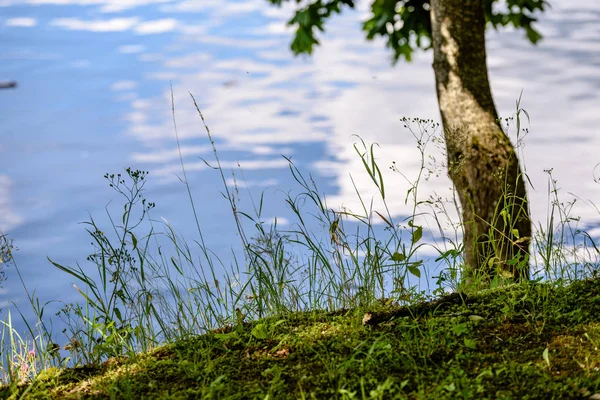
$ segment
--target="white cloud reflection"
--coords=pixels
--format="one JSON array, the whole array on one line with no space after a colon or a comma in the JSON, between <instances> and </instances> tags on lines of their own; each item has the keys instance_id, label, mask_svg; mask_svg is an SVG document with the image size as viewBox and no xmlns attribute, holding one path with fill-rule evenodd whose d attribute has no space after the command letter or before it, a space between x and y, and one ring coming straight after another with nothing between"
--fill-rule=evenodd
<instances>
[{"instance_id":1,"label":"white cloud reflection","mask_svg":"<svg viewBox=\"0 0 600 400\"><path fill-rule=\"evenodd\" d=\"M229 178L225 181L229 187L246 188L259 187L261 188L274 187L280 184L279 180L271 178L264 180L240 180L238 179L234 180L233 178Z\"/></svg>"},{"instance_id":2,"label":"white cloud reflection","mask_svg":"<svg viewBox=\"0 0 600 400\"><path fill-rule=\"evenodd\" d=\"M160 7L164 12L210 12L212 18L216 18L242 14L253 12L261 11L269 6L262 0L225 1L221 0L184 0Z\"/></svg>"},{"instance_id":3,"label":"white cloud reflection","mask_svg":"<svg viewBox=\"0 0 600 400\"><path fill-rule=\"evenodd\" d=\"M107 19L85 20L77 18L60 18L52 20L49 25L68 30L96 32L120 32L132 30L139 35L159 34L175 30L177 27L177 21L171 18L167 19L162 19L147 21L142 21L137 17L132 17L128 18L115 18ZM126 47L126 52L137 52L138 48Z\"/></svg>"},{"instance_id":4,"label":"white cloud reflection","mask_svg":"<svg viewBox=\"0 0 600 400\"><path fill-rule=\"evenodd\" d=\"M129 30L138 25L140 19L133 17L135 18L115 18L103 20L84 20L76 18L61 18L55 19L50 22L50 25L64 29L71 30L98 32L117 32Z\"/></svg>"},{"instance_id":5,"label":"white cloud reflection","mask_svg":"<svg viewBox=\"0 0 600 400\"><path fill-rule=\"evenodd\" d=\"M0 229L5 232L6 232L19 225L22 221L21 217L13 211L11 200L11 188L13 183L9 177L5 175L0 175Z\"/></svg>"},{"instance_id":6,"label":"white cloud reflection","mask_svg":"<svg viewBox=\"0 0 600 400\"><path fill-rule=\"evenodd\" d=\"M111 90L116 91L120 91L131 90L135 89L138 85L137 82L129 80L121 80L123 81L118 81L112 84L111 86Z\"/></svg>"},{"instance_id":7,"label":"white cloud reflection","mask_svg":"<svg viewBox=\"0 0 600 400\"><path fill-rule=\"evenodd\" d=\"M205 65L212 60L211 54L205 53L191 53L183 56L177 57L171 57L166 60L164 64L166 67L173 68L192 68L197 69Z\"/></svg>"},{"instance_id":8,"label":"white cloud reflection","mask_svg":"<svg viewBox=\"0 0 600 400\"><path fill-rule=\"evenodd\" d=\"M25 17L19 17L15 18L10 18L5 21L5 25L11 27L33 27L37 25L37 20L33 18Z\"/></svg>"},{"instance_id":9,"label":"white cloud reflection","mask_svg":"<svg viewBox=\"0 0 600 400\"><path fill-rule=\"evenodd\" d=\"M262 218L261 221L266 229L268 229L272 224L273 226L276 222L278 227L285 226L290 224L290 222L287 218L283 217L273 217L269 218Z\"/></svg>"},{"instance_id":10,"label":"white cloud reflection","mask_svg":"<svg viewBox=\"0 0 600 400\"><path fill-rule=\"evenodd\" d=\"M145 46L139 45L124 45L118 47L118 52L124 54L135 54L143 52L145 50Z\"/></svg>"},{"instance_id":11,"label":"white cloud reflection","mask_svg":"<svg viewBox=\"0 0 600 400\"><path fill-rule=\"evenodd\" d=\"M175 160L179 161L180 153L178 149L174 149L170 150L165 150L149 153L132 153L132 160L136 162L153 163L159 163L161 164ZM210 152L211 148L207 146L185 146L181 148L181 156L198 156Z\"/></svg>"},{"instance_id":12,"label":"white cloud reflection","mask_svg":"<svg viewBox=\"0 0 600 400\"><path fill-rule=\"evenodd\" d=\"M225 171L241 169L245 171L277 169L285 168L288 166L288 162L281 158L275 159L249 160L232 161L224 160L220 162L221 168ZM181 163L174 163L162 167L154 168L152 172L153 176L157 177L161 183L175 182L182 173ZM217 167L215 163L207 163L202 160L197 162L185 162L185 169L187 173L194 171L201 171Z\"/></svg>"},{"instance_id":13,"label":"white cloud reflection","mask_svg":"<svg viewBox=\"0 0 600 400\"><path fill-rule=\"evenodd\" d=\"M151 21L144 22L139 24L135 27L135 32L143 35L163 33L175 30L177 26L177 20L170 18L168 19L163 19Z\"/></svg>"},{"instance_id":14,"label":"white cloud reflection","mask_svg":"<svg viewBox=\"0 0 600 400\"><path fill-rule=\"evenodd\" d=\"M33 5L44 5L67 6L71 5L86 6L99 6L99 11L109 13L119 12L147 5L173 2L175 0L0 0L0 7L6 7L14 5L22 5L26 4Z\"/></svg>"}]
</instances>

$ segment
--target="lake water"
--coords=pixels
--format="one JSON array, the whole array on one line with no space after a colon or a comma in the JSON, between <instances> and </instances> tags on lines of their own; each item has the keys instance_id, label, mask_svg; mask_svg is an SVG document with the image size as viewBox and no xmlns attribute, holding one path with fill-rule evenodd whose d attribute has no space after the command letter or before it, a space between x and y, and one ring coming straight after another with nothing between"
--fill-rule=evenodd
<instances>
[{"instance_id":1,"label":"lake water","mask_svg":"<svg viewBox=\"0 0 600 400\"><path fill-rule=\"evenodd\" d=\"M125 166L150 171L147 197L158 204L152 216L168 220L184 237L196 238L185 188L179 180L180 168L172 120L170 82L173 87L178 128L189 180L209 247L223 254L238 240L218 175L199 158L212 159L210 145L188 92L194 94L213 134L226 172L235 169L239 186L248 187L256 200L266 190L265 222L277 217L284 229L290 218L281 193L296 188L283 155L290 156L301 170L312 174L331 207L345 206L356 210L359 204L350 175L360 192L372 196L374 188L352 146L358 134L367 143L378 142L377 158L386 174L388 204L394 215L407 215L404 194L408 188L400 176L387 173L392 161L409 177L415 175L420 161L414 139L399 120L402 116L439 119L430 53L417 53L413 62L390 66L390 55L381 41L366 42L358 25L368 12L364 1L357 11L332 18L320 46L311 58L294 58L289 49L291 33L284 25L292 9L270 7L265 0L129 0L0 0L0 80L16 80L19 87L0 91L0 225L19 249L15 256L28 285L44 301L77 299L69 278L54 268L46 257L66 265L88 265L84 258L93 250L82 222L93 216L105 222L105 206L112 200L119 216L121 200L108 187L103 174L122 172ZM595 0L551 0L552 9L541 15L538 27L546 38L537 46L529 45L521 31L488 31L488 62L495 101L501 116L511 116L522 90L522 106L531 116L530 132L525 141L525 166L535 188L529 192L534 220L545 221L548 204L548 175L543 171L551 168L565 201L579 196L574 212L595 237L600 237L600 214L585 201L600 203L600 185L594 181L594 168L600 161L600 3ZM2 290L2 306L10 301L27 305L13 267ZM422 192L448 193L450 181L443 176L423 185ZM241 207L252 208L248 195L241 199Z\"/></svg>"}]
</instances>

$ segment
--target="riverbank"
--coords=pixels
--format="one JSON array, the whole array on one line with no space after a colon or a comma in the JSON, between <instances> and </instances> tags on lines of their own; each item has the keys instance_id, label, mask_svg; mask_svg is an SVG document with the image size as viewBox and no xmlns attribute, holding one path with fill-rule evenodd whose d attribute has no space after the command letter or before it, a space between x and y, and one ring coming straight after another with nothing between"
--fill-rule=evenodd
<instances>
[{"instance_id":1,"label":"riverbank","mask_svg":"<svg viewBox=\"0 0 600 400\"><path fill-rule=\"evenodd\" d=\"M274 399L323 398L358 399L529 398L600 398L600 279L589 279L561 287L540 283L509 286L472 295L451 294L434 301L403 308L385 301L366 309L354 309L328 313L323 312L295 313L219 329L206 335L191 337L130 358L110 359L102 364L43 371L31 384L2 389L2 398L48 398L52 399L89 398L149 399L154 398Z\"/></svg>"}]
</instances>

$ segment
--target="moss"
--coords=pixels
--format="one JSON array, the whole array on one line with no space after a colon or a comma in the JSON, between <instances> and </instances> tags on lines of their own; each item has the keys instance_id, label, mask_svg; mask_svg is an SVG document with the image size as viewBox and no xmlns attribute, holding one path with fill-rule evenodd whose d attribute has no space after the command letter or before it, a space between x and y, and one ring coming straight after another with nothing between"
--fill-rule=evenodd
<instances>
[{"instance_id":1,"label":"moss","mask_svg":"<svg viewBox=\"0 0 600 400\"><path fill-rule=\"evenodd\" d=\"M451 294L436 301L407 307L393 306L389 301L365 310L342 310L334 313L318 312L294 313L186 339L128 359L112 360L101 365L60 370L52 369L42 372L30 385L3 389L3 398L61 399L78 398L254 399L341 398L448 398L513 398L517 399L586 398L600 390L600 280L586 280L561 289L543 284L515 285L471 295ZM258 323L267 334L265 339L258 339L251 333Z\"/></svg>"}]
</instances>

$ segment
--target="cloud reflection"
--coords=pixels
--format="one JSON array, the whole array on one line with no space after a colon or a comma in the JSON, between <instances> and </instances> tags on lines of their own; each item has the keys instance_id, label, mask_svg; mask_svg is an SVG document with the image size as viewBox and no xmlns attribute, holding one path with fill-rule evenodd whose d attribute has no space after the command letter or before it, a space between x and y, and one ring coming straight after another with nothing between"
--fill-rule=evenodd
<instances>
[{"instance_id":1,"label":"cloud reflection","mask_svg":"<svg viewBox=\"0 0 600 400\"><path fill-rule=\"evenodd\" d=\"M138 86L137 82L129 80L123 80L113 83L111 86L111 90L116 91L132 90L136 88Z\"/></svg>"},{"instance_id":2,"label":"cloud reflection","mask_svg":"<svg viewBox=\"0 0 600 400\"><path fill-rule=\"evenodd\" d=\"M6 232L20 224L23 220L20 216L13 211L11 199L11 189L13 184L10 178L5 175L0 175L0 229Z\"/></svg>"},{"instance_id":3,"label":"cloud reflection","mask_svg":"<svg viewBox=\"0 0 600 400\"><path fill-rule=\"evenodd\" d=\"M100 6L100 11L102 12L111 13L120 12L142 6L154 4L169 3L174 1L172 0L0 0L0 7L6 7L16 5L26 5L26 4L39 6L43 5L66 6L70 5L87 6Z\"/></svg>"},{"instance_id":4,"label":"cloud reflection","mask_svg":"<svg viewBox=\"0 0 600 400\"><path fill-rule=\"evenodd\" d=\"M145 47L141 45L124 45L118 47L118 52L124 54L135 54L143 52L145 49Z\"/></svg>"},{"instance_id":5,"label":"cloud reflection","mask_svg":"<svg viewBox=\"0 0 600 400\"><path fill-rule=\"evenodd\" d=\"M276 159L247 160L233 161L221 161L220 166L225 171L238 169L240 168L245 171L259 170L280 169L288 167L288 162L281 158ZM161 183L170 183L176 181L181 173L181 164L174 163L161 167L153 168L152 173L154 177L158 177ZM186 172L199 171L216 168L218 164L214 163L210 164L203 161L197 162L185 162L185 168Z\"/></svg>"},{"instance_id":6,"label":"cloud reflection","mask_svg":"<svg viewBox=\"0 0 600 400\"><path fill-rule=\"evenodd\" d=\"M135 28L136 33L145 35L150 34L154 34L163 33L175 30L177 26L177 20L170 18L168 19L163 19L145 22L138 24Z\"/></svg>"},{"instance_id":7,"label":"cloud reflection","mask_svg":"<svg viewBox=\"0 0 600 400\"><path fill-rule=\"evenodd\" d=\"M5 21L5 25L9 27L33 27L37 25L37 20L33 18L25 17L20 17L16 18L10 18Z\"/></svg>"},{"instance_id":8,"label":"cloud reflection","mask_svg":"<svg viewBox=\"0 0 600 400\"><path fill-rule=\"evenodd\" d=\"M84 20L76 18L59 18L51 21L49 25L68 30L77 30L95 32L116 32L130 30L139 23L139 18L116 18L104 20Z\"/></svg>"},{"instance_id":9,"label":"cloud reflection","mask_svg":"<svg viewBox=\"0 0 600 400\"><path fill-rule=\"evenodd\" d=\"M84 20L76 18L59 18L51 21L49 25L69 30L96 32L121 32L131 30L138 34L143 35L156 34L163 33L175 30L178 22L174 19L163 19L148 21L142 21L135 16L130 18L116 18L101 20Z\"/></svg>"},{"instance_id":10,"label":"cloud reflection","mask_svg":"<svg viewBox=\"0 0 600 400\"><path fill-rule=\"evenodd\" d=\"M172 150L164 150L152 153L132 153L132 161L143 163L156 163L161 164L176 160L178 161L180 156L180 151L176 148ZM181 148L181 156L196 156L210 152L211 148L207 146L186 146Z\"/></svg>"},{"instance_id":11,"label":"cloud reflection","mask_svg":"<svg viewBox=\"0 0 600 400\"><path fill-rule=\"evenodd\" d=\"M256 180L235 180L232 178L230 178L225 181L229 187L246 188L250 188L257 187L261 188L272 187L279 185L280 181L276 179Z\"/></svg>"}]
</instances>

